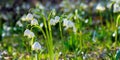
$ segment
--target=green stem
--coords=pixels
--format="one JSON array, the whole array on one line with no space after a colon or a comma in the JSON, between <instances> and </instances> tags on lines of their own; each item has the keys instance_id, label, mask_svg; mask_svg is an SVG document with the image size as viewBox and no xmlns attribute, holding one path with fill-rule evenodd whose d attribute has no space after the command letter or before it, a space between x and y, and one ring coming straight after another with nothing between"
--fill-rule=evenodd
<instances>
[{"instance_id":1,"label":"green stem","mask_svg":"<svg viewBox=\"0 0 120 60\"><path fill-rule=\"evenodd\" d=\"M117 30L118 32L118 27L120 16L119 14L116 21L116 28L115 33L116 31L115 40L115 47L117 44L117 36L118 34Z\"/></svg>"},{"instance_id":2,"label":"green stem","mask_svg":"<svg viewBox=\"0 0 120 60\"><path fill-rule=\"evenodd\" d=\"M103 25L102 14L99 10L100 17L100 21L102 27Z\"/></svg>"},{"instance_id":3,"label":"green stem","mask_svg":"<svg viewBox=\"0 0 120 60\"><path fill-rule=\"evenodd\" d=\"M82 38L82 32L80 30L80 48L82 51L82 43L83 45Z\"/></svg>"},{"instance_id":4,"label":"green stem","mask_svg":"<svg viewBox=\"0 0 120 60\"><path fill-rule=\"evenodd\" d=\"M50 60L54 60L53 53L53 45L52 38L52 34L51 27L49 21L48 22L48 28L47 26L46 19L43 17L44 22L46 31L48 42L46 40L47 46L47 47L49 51ZM49 14L48 21L50 16ZM48 30L49 28L49 32L48 34ZM50 34L49 35L49 33L50 33Z\"/></svg>"},{"instance_id":5,"label":"green stem","mask_svg":"<svg viewBox=\"0 0 120 60\"><path fill-rule=\"evenodd\" d=\"M31 48L34 41L34 38L32 38L31 43ZM31 49L32 51L32 48Z\"/></svg>"},{"instance_id":6,"label":"green stem","mask_svg":"<svg viewBox=\"0 0 120 60\"><path fill-rule=\"evenodd\" d=\"M46 39L46 35L43 29L39 26L35 26L31 28L31 30L35 27L39 28L41 31L45 39Z\"/></svg>"},{"instance_id":7,"label":"green stem","mask_svg":"<svg viewBox=\"0 0 120 60\"><path fill-rule=\"evenodd\" d=\"M50 39L49 38L50 50L50 60L54 60L54 56L53 49L54 51L53 45L52 32L50 23L50 19L49 18L50 18L51 12L48 18L49 20L48 19L48 27L49 31L50 35L49 33Z\"/></svg>"},{"instance_id":8,"label":"green stem","mask_svg":"<svg viewBox=\"0 0 120 60\"><path fill-rule=\"evenodd\" d=\"M59 23L60 35L62 40L63 40L62 31L61 20Z\"/></svg>"},{"instance_id":9,"label":"green stem","mask_svg":"<svg viewBox=\"0 0 120 60\"><path fill-rule=\"evenodd\" d=\"M35 56L35 60L38 60L38 54L36 52Z\"/></svg>"}]
</instances>

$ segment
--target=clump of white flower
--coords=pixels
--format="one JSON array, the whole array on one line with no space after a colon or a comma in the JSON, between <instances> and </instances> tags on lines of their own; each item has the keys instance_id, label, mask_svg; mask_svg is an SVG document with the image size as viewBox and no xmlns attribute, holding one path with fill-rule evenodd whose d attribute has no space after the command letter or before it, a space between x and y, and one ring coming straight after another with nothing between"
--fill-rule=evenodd
<instances>
[{"instance_id":1,"label":"clump of white flower","mask_svg":"<svg viewBox=\"0 0 120 60\"><path fill-rule=\"evenodd\" d=\"M55 22L58 23L60 19L60 17L58 16L55 17Z\"/></svg>"},{"instance_id":2,"label":"clump of white flower","mask_svg":"<svg viewBox=\"0 0 120 60\"><path fill-rule=\"evenodd\" d=\"M38 23L37 19L33 19L35 20L31 20L31 25L38 25Z\"/></svg>"},{"instance_id":3,"label":"clump of white flower","mask_svg":"<svg viewBox=\"0 0 120 60\"><path fill-rule=\"evenodd\" d=\"M28 15L26 17L27 20L33 20L34 19L32 14L30 13L28 13Z\"/></svg>"},{"instance_id":4,"label":"clump of white flower","mask_svg":"<svg viewBox=\"0 0 120 60\"><path fill-rule=\"evenodd\" d=\"M108 2L106 6L107 8L111 9L112 7L112 2Z\"/></svg>"},{"instance_id":5,"label":"clump of white flower","mask_svg":"<svg viewBox=\"0 0 120 60\"><path fill-rule=\"evenodd\" d=\"M66 20L63 20L63 26L67 27L65 28L70 28L74 26L74 23L72 21L68 20L64 19Z\"/></svg>"},{"instance_id":6,"label":"clump of white flower","mask_svg":"<svg viewBox=\"0 0 120 60\"><path fill-rule=\"evenodd\" d=\"M29 21L34 19L33 15L30 13L26 14L28 15L23 15L21 19L23 21Z\"/></svg>"},{"instance_id":7,"label":"clump of white flower","mask_svg":"<svg viewBox=\"0 0 120 60\"><path fill-rule=\"evenodd\" d=\"M23 15L21 18L22 21L26 21L26 15Z\"/></svg>"},{"instance_id":8,"label":"clump of white flower","mask_svg":"<svg viewBox=\"0 0 120 60\"><path fill-rule=\"evenodd\" d=\"M113 12L115 13L120 12L120 5L117 3L115 3L113 7Z\"/></svg>"},{"instance_id":9,"label":"clump of white flower","mask_svg":"<svg viewBox=\"0 0 120 60\"><path fill-rule=\"evenodd\" d=\"M38 7L40 9L45 9L45 8L42 4L38 2L37 4L36 2L36 7Z\"/></svg>"},{"instance_id":10,"label":"clump of white flower","mask_svg":"<svg viewBox=\"0 0 120 60\"><path fill-rule=\"evenodd\" d=\"M20 22L22 21L17 21L16 25L17 24L20 28L21 27L24 25Z\"/></svg>"},{"instance_id":11,"label":"clump of white flower","mask_svg":"<svg viewBox=\"0 0 120 60\"><path fill-rule=\"evenodd\" d=\"M40 50L41 48L41 44L40 46L39 42L34 42L33 46L32 44L32 49L35 50Z\"/></svg>"},{"instance_id":12,"label":"clump of white flower","mask_svg":"<svg viewBox=\"0 0 120 60\"><path fill-rule=\"evenodd\" d=\"M34 33L28 29L27 28L24 32L24 36L28 36L26 37L31 38L35 37Z\"/></svg>"},{"instance_id":13,"label":"clump of white flower","mask_svg":"<svg viewBox=\"0 0 120 60\"><path fill-rule=\"evenodd\" d=\"M105 9L105 7L101 4L100 3L96 6L96 10L100 11L104 11Z\"/></svg>"},{"instance_id":14,"label":"clump of white flower","mask_svg":"<svg viewBox=\"0 0 120 60\"><path fill-rule=\"evenodd\" d=\"M84 8L84 10L88 8L88 5L84 3L81 3L80 6L83 10Z\"/></svg>"},{"instance_id":15,"label":"clump of white flower","mask_svg":"<svg viewBox=\"0 0 120 60\"><path fill-rule=\"evenodd\" d=\"M73 28L73 30L76 34L76 29L75 25L72 21L65 19L63 21L63 26L65 26L65 30L67 30L69 28Z\"/></svg>"},{"instance_id":16,"label":"clump of white flower","mask_svg":"<svg viewBox=\"0 0 120 60\"><path fill-rule=\"evenodd\" d=\"M67 19L64 19L63 22L63 26L67 26L67 21L68 23Z\"/></svg>"},{"instance_id":17,"label":"clump of white flower","mask_svg":"<svg viewBox=\"0 0 120 60\"><path fill-rule=\"evenodd\" d=\"M51 19L50 21L50 25L55 25L56 24L54 19Z\"/></svg>"},{"instance_id":18,"label":"clump of white flower","mask_svg":"<svg viewBox=\"0 0 120 60\"><path fill-rule=\"evenodd\" d=\"M111 0L111 1L116 3L120 3L120 0Z\"/></svg>"},{"instance_id":19,"label":"clump of white flower","mask_svg":"<svg viewBox=\"0 0 120 60\"><path fill-rule=\"evenodd\" d=\"M50 21L50 25L54 25L58 23L60 19L60 17L58 16L56 16L55 19L51 19Z\"/></svg>"}]
</instances>

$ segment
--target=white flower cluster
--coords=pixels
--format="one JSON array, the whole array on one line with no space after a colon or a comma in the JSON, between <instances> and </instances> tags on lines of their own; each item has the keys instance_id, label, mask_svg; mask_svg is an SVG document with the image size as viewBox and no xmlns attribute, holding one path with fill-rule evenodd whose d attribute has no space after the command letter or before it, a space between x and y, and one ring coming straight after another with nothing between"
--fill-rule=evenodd
<instances>
[{"instance_id":1,"label":"white flower cluster","mask_svg":"<svg viewBox=\"0 0 120 60\"><path fill-rule=\"evenodd\" d=\"M38 25L38 23L37 19L35 19L31 21L31 25Z\"/></svg>"},{"instance_id":2,"label":"white flower cluster","mask_svg":"<svg viewBox=\"0 0 120 60\"><path fill-rule=\"evenodd\" d=\"M105 9L105 7L100 3L98 3L97 7L96 5L96 10L100 11L104 11Z\"/></svg>"},{"instance_id":3,"label":"white flower cluster","mask_svg":"<svg viewBox=\"0 0 120 60\"><path fill-rule=\"evenodd\" d=\"M115 3L113 7L114 7L113 12L115 13L120 12L120 5L117 3Z\"/></svg>"},{"instance_id":4,"label":"white flower cluster","mask_svg":"<svg viewBox=\"0 0 120 60\"><path fill-rule=\"evenodd\" d=\"M24 36L28 36L26 37L31 38L35 37L34 33L28 29L27 28L24 32Z\"/></svg>"},{"instance_id":5,"label":"white flower cluster","mask_svg":"<svg viewBox=\"0 0 120 60\"><path fill-rule=\"evenodd\" d=\"M32 14L30 13L28 13L27 16L25 15L22 16L21 20L24 21L29 21L34 19Z\"/></svg>"},{"instance_id":6,"label":"white flower cluster","mask_svg":"<svg viewBox=\"0 0 120 60\"><path fill-rule=\"evenodd\" d=\"M35 19L33 15L30 13L28 13L27 16L23 15L21 19L23 21L31 21L31 25L38 25L38 23L37 19Z\"/></svg>"},{"instance_id":7,"label":"white flower cluster","mask_svg":"<svg viewBox=\"0 0 120 60\"><path fill-rule=\"evenodd\" d=\"M112 7L112 3L113 5L113 12L115 13L120 12L120 0L110 0L111 4ZM114 2L114 5L113 3Z\"/></svg>"},{"instance_id":8,"label":"white flower cluster","mask_svg":"<svg viewBox=\"0 0 120 60\"><path fill-rule=\"evenodd\" d=\"M54 25L58 23L60 19L60 17L58 16L56 16L55 19L51 19L50 21L50 25Z\"/></svg>"},{"instance_id":9,"label":"white flower cluster","mask_svg":"<svg viewBox=\"0 0 120 60\"><path fill-rule=\"evenodd\" d=\"M34 42L33 46L32 44L32 49L35 50L40 50L41 48L41 44L40 46L39 42Z\"/></svg>"},{"instance_id":10,"label":"white flower cluster","mask_svg":"<svg viewBox=\"0 0 120 60\"><path fill-rule=\"evenodd\" d=\"M63 26L65 26L65 30L67 30L69 28L73 28L73 32L76 33L76 28L74 23L70 20L64 19L63 22Z\"/></svg>"},{"instance_id":11,"label":"white flower cluster","mask_svg":"<svg viewBox=\"0 0 120 60\"><path fill-rule=\"evenodd\" d=\"M17 21L16 25L18 25L20 27L24 26L23 25L20 20L18 21Z\"/></svg>"}]
</instances>

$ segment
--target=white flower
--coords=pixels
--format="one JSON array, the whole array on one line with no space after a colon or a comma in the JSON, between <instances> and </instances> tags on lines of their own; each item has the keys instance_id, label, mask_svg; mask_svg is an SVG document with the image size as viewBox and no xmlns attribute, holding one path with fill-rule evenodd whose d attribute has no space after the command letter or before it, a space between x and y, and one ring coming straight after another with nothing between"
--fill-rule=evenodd
<instances>
[{"instance_id":1,"label":"white flower","mask_svg":"<svg viewBox=\"0 0 120 60\"><path fill-rule=\"evenodd\" d=\"M36 7L38 7L40 9L45 9L45 7L40 3L36 3Z\"/></svg>"},{"instance_id":2,"label":"white flower","mask_svg":"<svg viewBox=\"0 0 120 60\"><path fill-rule=\"evenodd\" d=\"M63 19L63 26L67 26L68 21L66 20L68 19Z\"/></svg>"},{"instance_id":3,"label":"white flower","mask_svg":"<svg viewBox=\"0 0 120 60\"><path fill-rule=\"evenodd\" d=\"M101 4L100 3L96 6L96 10L100 11L104 11L105 9L105 7Z\"/></svg>"},{"instance_id":4,"label":"white flower","mask_svg":"<svg viewBox=\"0 0 120 60\"><path fill-rule=\"evenodd\" d=\"M114 37L115 37L117 32L116 31L111 35Z\"/></svg>"},{"instance_id":5,"label":"white flower","mask_svg":"<svg viewBox=\"0 0 120 60\"><path fill-rule=\"evenodd\" d=\"M54 19L51 19L50 21L50 25L55 25L56 24Z\"/></svg>"},{"instance_id":6,"label":"white flower","mask_svg":"<svg viewBox=\"0 0 120 60\"><path fill-rule=\"evenodd\" d=\"M55 23L58 23L60 19L59 15L58 17L57 15L55 18Z\"/></svg>"},{"instance_id":7,"label":"white flower","mask_svg":"<svg viewBox=\"0 0 120 60\"><path fill-rule=\"evenodd\" d=\"M22 21L26 21L26 15L23 15L21 18Z\"/></svg>"},{"instance_id":8,"label":"white flower","mask_svg":"<svg viewBox=\"0 0 120 60\"><path fill-rule=\"evenodd\" d=\"M86 18L85 23L88 23L89 20L87 19Z\"/></svg>"},{"instance_id":9,"label":"white flower","mask_svg":"<svg viewBox=\"0 0 120 60\"><path fill-rule=\"evenodd\" d=\"M112 9L112 2L108 2L106 7L110 9L111 7Z\"/></svg>"},{"instance_id":10,"label":"white flower","mask_svg":"<svg viewBox=\"0 0 120 60\"><path fill-rule=\"evenodd\" d=\"M116 4L115 2L113 12L116 13L116 12L120 12L120 6L117 2Z\"/></svg>"},{"instance_id":11,"label":"white flower","mask_svg":"<svg viewBox=\"0 0 120 60\"><path fill-rule=\"evenodd\" d=\"M33 20L34 19L32 14L30 13L28 13L26 17L26 20Z\"/></svg>"},{"instance_id":12,"label":"white flower","mask_svg":"<svg viewBox=\"0 0 120 60\"><path fill-rule=\"evenodd\" d=\"M70 28L73 27L74 27L74 23L72 21L68 20L67 23L66 27Z\"/></svg>"},{"instance_id":13,"label":"white flower","mask_svg":"<svg viewBox=\"0 0 120 60\"><path fill-rule=\"evenodd\" d=\"M111 0L111 1L119 4L120 2L120 0Z\"/></svg>"},{"instance_id":14,"label":"white flower","mask_svg":"<svg viewBox=\"0 0 120 60\"><path fill-rule=\"evenodd\" d=\"M29 21L34 19L32 14L30 13L28 13L27 16L25 15L22 16L21 20L24 21Z\"/></svg>"},{"instance_id":15,"label":"white flower","mask_svg":"<svg viewBox=\"0 0 120 60\"><path fill-rule=\"evenodd\" d=\"M17 21L16 25L17 24L20 28L21 27L24 25L20 22L22 21Z\"/></svg>"},{"instance_id":16,"label":"white flower","mask_svg":"<svg viewBox=\"0 0 120 60\"><path fill-rule=\"evenodd\" d=\"M43 27L43 23L42 24L41 22L40 27Z\"/></svg>"},{"instance_id":17,"label":"white flower","mask_svg":"<svg viewBox=\"0 0 120 60\"><path fill-rule=\"evenodd\" d=\"M67 30L69 28L73 28L73 32L76 33L76 29L77 30L73 22L69 20L65 19L63 21L63 26L65 26L65 30Z\"/></svg>"},{"instance_id":18,"label":"white flower","mask_svg":"<svg viewBox=\"0 0 120 60\"><path fill-rule=\"evenodd\" d=\"M26 37L31 38L35 37L34 33L31 31L27 29L24 31L24 36L28 36Z\"/></svg>"},{"instance_id":19,"label":"white flower","mask_svg":"<svg viewBox=\"0 0 120 60\"><path fill-rule=\"evenodd\" d=\"M81 8L86 9L88 8L88 5L84 3L81 3L80 6Z\"/></svg>"},{"instance_id":20,"label":"white flower","mask_svg":"<svg viewBox=\"0 0 120 60\"><path fill-rule=\"evenodd\" d=\"M39 42L34 42L33 46L32 44L32 49L35 50L40 50L41 48L41 44L40 46Z\"/></svg>"},{"instance_id":21,"label":"white flower","mask_svg":"<svg viewBox=\"0 0 120 60\"><path fill-rule=\"evenodd\" d=\"M38 23L37 19L33 19L35 20L31 20L31 25L38 25Z\"/></svg>"},{"instance_id":22,"label":"white flower","mask_svg":"<svg viewBox=\"0 0 120 60\"><path fill-rule=\"evenodd\" d=\"M55 19L51 19L50 21L50 25L54 25L58 23L60 19L60 17L58 16L56 16Z\"/></svg>"}]
</instances>

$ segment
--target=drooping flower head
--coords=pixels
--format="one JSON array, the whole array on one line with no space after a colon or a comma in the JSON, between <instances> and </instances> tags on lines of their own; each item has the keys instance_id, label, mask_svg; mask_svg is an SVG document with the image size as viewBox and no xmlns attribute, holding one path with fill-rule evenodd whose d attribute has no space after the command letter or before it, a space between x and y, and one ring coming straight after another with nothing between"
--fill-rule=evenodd
<instances>
[{"instance_id":1,"label":"drooping flower head","mask_svg":"<svg viewBox=\"0 0 120 60\"><path fill-rule=\"evenodd\" d=\"M56 24L54 19L51 19L50 21L50 25L55 25Z\"/></svg>"},{"instance_id":2,"label":"drooping flower head","mask_svg":"<svg viewBox=\"0 0 120 60\"><path fill-rule=\"evenodd\" d=\"M100 3L98 3L97 7L96 5L96 10L100 11L104 11L105 9L105 7Z\"/></svg>"},{"instance_id":3,"label":"drooping flower head","mask_svg":"<svg viewBox=\"0 0 120 60\"><path fill-rule=\"evenodd\" d=\"M41 22L40 27L43 27L44 24L42 23Z\"/></svg>"},{"instance_id":4,"label":"drooping flower head","mask_svg":"<svg viewBox=\"0 0 120 60\"><path fill-rule=\"evenodd\" d=\"M70 20L64 19L63 22L63 26L65 26L65 30L67 30L69 28L73 28L73 32L76 33L76 29L77 30L74 23Z\"/></svg>"},{"instance_id":5,"label":"drooping flower head","mask_svg":"<svg viewBox=\"0 0 120 60\"><path fill-rule=\"evenodd\" d=\"M113 7L114 7L113 10L114 13L120 12L120 5L117 3L115 3Z\"/></svg>"},{"instance_id":6,"label":"drooping flower head","mask_svg":"<svg viewBox=\"0 0 120 60\"><path fill-rule=\"evenodd\" d=\"M26 14L28 15L23 15L21 19L23 21L29 21L34 19L33 15L30 13Z\"/></svg>"},{"instance_id":7,"label":"drooping flower head","mask_svg":"<svg viewBox=\"0 0 120 60\"><path fill-rule=\"evenodd\" d=\"M31 38L35 37L34 33L28 29L27 28L24 32L24 36L28 36L26 37Z\"/></svg>"},{"instance_id":8,"label":"drooping flower head","mask_svg":"<svg viewBox=\"0 0 120 60\"><path fill-rule=\"evenodd\" d=\"M17 24L20 28L21 27L24 25L20 22L22 21L17 21L16 25Z\"/></svg>"},{"instance_id":9,"label":"drooping flower head","mask_svg":"<svg viewBox=\"0 0 120 60\"><path fill-rule=\"evenodd\" d=\"M55 22L58 23L60 19L60 17L58 16L55 17Z\"/></svg>"},{"instance_id":10,"label":"drooping flower head","mask_svg":"<svg viewBox=\"0 0 120 60\"><path fill-rule=\"evenodd\" d=\"M70 28L74 26L74 23L72 21L65 19L63 21L63 26Z\"/></svg>"},{"instance_id":11,"label":"drooping flower head","mask_svg":"<svg viewBox=\"0 0 120 60\"><path fill-rule=\"evenodd\" d=\"M40 50L41 48L41 44L40 46L39 42L34 42L33 46L32 44L32 49L35 50Z\"/></svg>"},{"instance_id":12,"label":"drooping flower head","mask_svg":"<svg viewBox=\"0 0 120 60\"><path fill-rule=\"evenodd\" d=\"M50 25L54 25L58 23L60 19L60 17L58 16L56 16L55 19L51 19L50 21Z\"/></svg>"},{"instance_id":13,"label":"drooping flower head","mask_svg":"<svg viewBox=\"0 0 120 60\"><path fill-rule=\"evenodd\" d=\"M68 21L66 20L68 19L63 19L63 26L67 26Z\"/></svg>"},{"instance_id":14,"label":"drooping flower head","mask_svg":"<svg viewBox=\"0 0 120 60\"><path fill-rule=\"evenodd\" d=\"M38 25L38 23L37 19L33 19L35 20L31 20L31 25Z\"/></svg>"},{"instance_id":15,"label":"drooping flower head","mask_svg":"<svg viewBox=\"0 0 120 60\"><path fill-rule=\"evenodd\" d=\"M33 20L34 19L32 14L30 13L28 13L26 17L26 20Z\"/></svg>"}]
</instances>

